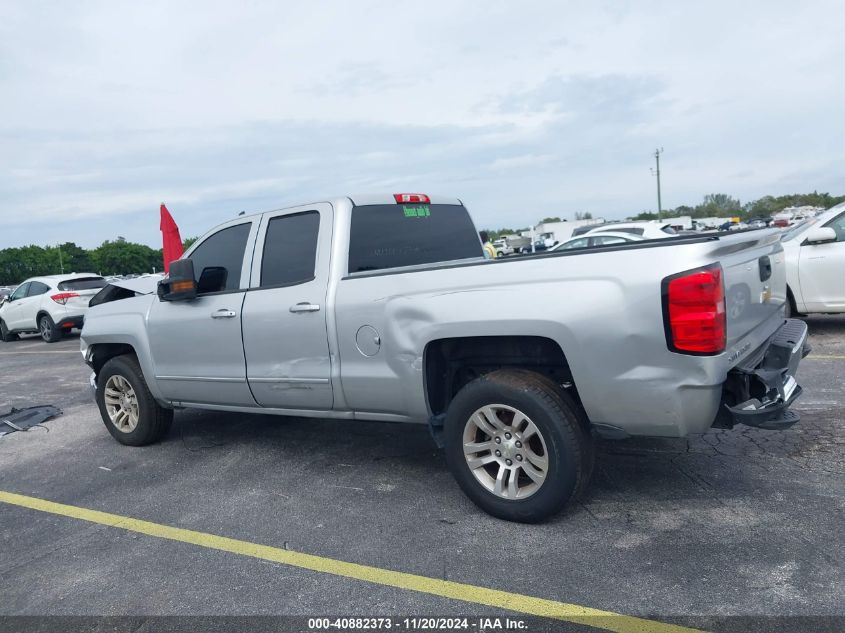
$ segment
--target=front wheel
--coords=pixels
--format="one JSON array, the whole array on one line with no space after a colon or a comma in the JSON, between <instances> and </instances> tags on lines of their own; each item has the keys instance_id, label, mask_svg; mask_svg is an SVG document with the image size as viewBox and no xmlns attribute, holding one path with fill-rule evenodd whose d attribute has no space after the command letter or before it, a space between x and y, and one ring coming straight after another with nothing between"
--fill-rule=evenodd
<instances>
[{"instance_id":1,"label":"front wheel","mask_svg":"<svg viewBox=\"0 0 845 633\"><path fill-rule=\"evenodd\" d=\"M113 358L104 365L97 378L96 401L104 423L112 436L121 444L133 446L141 446L155 442L164 437L172 424L173 411L160 406L151 394L135 356L125 355Z\"/></svg>"},{"instance_id":2,"label":"front wheel","mask_svg":"<svg viewBox=\"0 0 845 633\"><path fill-rule=\"evenodd\" d=\"M16 340L19 338L18 335L9 331L4 321L0 320L0 339L4 342L11 342Z\"/></svg>"},{"instance_id":3,"label":"front wheel","mask_svg":"<svg viewBox=\"0 0 845 633\"><path fill-rule=\"evenodd\" d=\"M581 493L589 481L593 463L593 448L584 413L563 390L544 376L526 370L498 370L481 377L466 385L455 397L449 407L444 427L446 458L451 472L466 495L483 510L494 516L507 520L531 523L543 520L557 513Z\"/></svg>"}]
</instances>

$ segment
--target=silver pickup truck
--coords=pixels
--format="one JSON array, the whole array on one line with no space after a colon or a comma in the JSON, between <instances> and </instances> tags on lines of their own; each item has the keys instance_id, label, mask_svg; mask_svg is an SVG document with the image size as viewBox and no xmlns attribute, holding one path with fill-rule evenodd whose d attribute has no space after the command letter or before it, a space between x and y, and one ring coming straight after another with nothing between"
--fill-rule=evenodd
<instances>
[{"instance_id":1,"label":"silver pickup truck","mask_svg":"<svg viewBox=\"0 0 845 633\"><path fill-rule=\"evenodd\" d=\"M783 251L776 229L680 237L498 260L484 260L478 232L460 199L413 194L344 197L232 219L199 239L155 289L107 286L91 302L82 333L82 353L94 372L96 399L107 429L121 443L135 446L153 443L166 433L176 409L189 407L245 413L428 424L462 490L482 509L506 520L538 521L560 510L586 486L593 467L594 437L622 438L638 435L677 437L742 423L769 429L787 428L799 420L788 408L801 391L794 378L800 361L807 352L805 323L784 318L786 291Z\"/></svg>"}]
</instances>

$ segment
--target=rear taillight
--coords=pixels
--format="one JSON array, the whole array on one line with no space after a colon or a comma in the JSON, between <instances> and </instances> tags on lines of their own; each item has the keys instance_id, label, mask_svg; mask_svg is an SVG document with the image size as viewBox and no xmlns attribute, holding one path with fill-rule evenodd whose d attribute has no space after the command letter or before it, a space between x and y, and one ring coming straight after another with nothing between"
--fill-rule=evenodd
<instances>
[{"instance_id":1,"label":"rear taillight","mask_svg":"<svg viewBox=\"0 0 845 633\"><path fill-rule=\"evenodd\" d=\"M424 194L408 193L397 193L393 195L396 203L430 203L430 199L428 195Z\"/></svg>"},{"instance_id":2,"label":"rear taillight","mask_svg":"<svg viewBox=\"0 0 845 633\"><path fill-rule=\"evenodd\" d=\"M50 297L53 301L62 305L66 305L68 300L71 298L80 296L79 294L72 292L66 292L53 295Z\"/></svg>"},{"instance_id":3,"label":"rear taillight","mask_svg":"<svg viewBox=\"0 0 845 633\"><path fill-rule=\"evenodd\" d=\"M717 354L723 352L726 346L726 321L724 292L721 267L717 264L666 278L663 282L663 296L664 316L667 344L672 351L694 354Z\"/></svg>"}]
</instances>

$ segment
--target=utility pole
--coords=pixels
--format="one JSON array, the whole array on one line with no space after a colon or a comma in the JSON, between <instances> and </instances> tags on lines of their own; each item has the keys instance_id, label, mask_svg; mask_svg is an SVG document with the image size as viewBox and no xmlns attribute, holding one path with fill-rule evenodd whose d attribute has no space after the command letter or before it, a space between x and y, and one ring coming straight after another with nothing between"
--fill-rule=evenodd
<instances>
[{"instance_id":1,"label":"utility pole","mask_svg":"<svg viewBox=\"0 0 845 633\"><path fill-rule=\"evenodd\" d=\"M57 244L57 246L60 262L60 266L61 274L64 274L63 267L63 262L62 257L61 248L59 244Z\"/></svg>"},{"instance_id":2,"label":"utility pole","mask_svg":"<svg viewBox=\"0 0 845 633\"><path fill-rule=\"evenodd\" d=\"M655 150L654 155L656 162L656 171L654 168L652 171L653 175L656 175L657 185L657 190L658 212L657 216L658 222L661 218L662 212L660 173L660 154L664 152L662 147Z\"/></svg>"}]
</instances>

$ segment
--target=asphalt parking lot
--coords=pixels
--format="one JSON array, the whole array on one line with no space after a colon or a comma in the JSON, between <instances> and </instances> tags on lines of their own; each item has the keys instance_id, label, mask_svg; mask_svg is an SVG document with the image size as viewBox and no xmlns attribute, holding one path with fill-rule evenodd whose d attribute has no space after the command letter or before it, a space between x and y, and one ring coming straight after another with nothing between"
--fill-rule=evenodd
<instances>
[{"instance_id":1,"label":"asphalt parking lot","mask_svg":"<svg viewBox=\"0 0 845 633\"><path fill-rule=\"evenodd\" d=\"M803 421L784 433L744 428L681 439L643 439L601 443L593 485L582 503L548 523L530 526L502 522L480 512L460 493L425 428L193 411L177 412L172 431L163 443L140 449L121 446L109 436L91 399L76 335L50 346L33 337L0 346L0 411L39 404L57 404L65 414L37 428L0 438L0 491L296 552L367 566L375 582L285 563L121 527L0 501L0 616L39 615L470 615L519 613L528 597L709 630L796 630L796 617L829 618L803 621L812 630L841 630L845 613L845 427L845 316L808 318L813 349L798 373L805 392L795 407ZM380 581L380 569L470 585L458 599ZM616 630L649 630L650 623L623 619L593 621L594 626ZM510 609L490 607L480 587L515 596ZM785 616L771 620L746 620L738 616Z\"/></svg>"}]
</instances>

